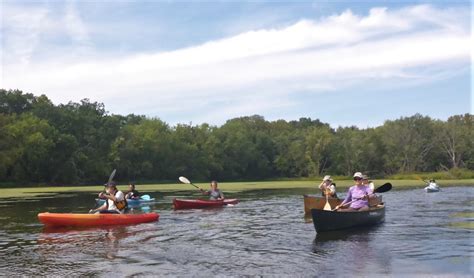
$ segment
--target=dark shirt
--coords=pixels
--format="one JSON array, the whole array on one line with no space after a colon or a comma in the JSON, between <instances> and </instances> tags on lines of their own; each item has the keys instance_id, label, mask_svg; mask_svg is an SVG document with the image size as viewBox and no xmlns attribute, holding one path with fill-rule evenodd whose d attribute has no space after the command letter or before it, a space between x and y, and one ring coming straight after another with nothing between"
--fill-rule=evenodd
<instances>
[{"instance_id":1,"label":"dark shirt","mask_svg":"<svg viewBox=\"0 0 474 278\"><path fill-rule=\"evenodd\" d=\"M136 199L140 197L140 193L136 190L131 190L133 191L129 191L127 194L127 197L130 199Z\"/></svg>"}]
</instances>

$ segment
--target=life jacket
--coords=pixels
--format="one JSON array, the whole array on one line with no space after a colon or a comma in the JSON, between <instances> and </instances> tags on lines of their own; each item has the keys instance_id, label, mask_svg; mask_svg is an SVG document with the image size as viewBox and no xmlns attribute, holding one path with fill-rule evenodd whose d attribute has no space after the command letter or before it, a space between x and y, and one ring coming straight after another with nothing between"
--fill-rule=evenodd
<instances>
[{"instance_id":1,"label":"life jacket","mask_svg":"<svg viewBox=\"0 0 474 278\"><path fill-rule=\"evenodd\" d=\"M114 203L118 210L123 211L124 211L128 208L128 204L125 197L124 196L124 200L120 201L114 201ZM107 210L108 208L109 210L109 202L108 204L109 199L106 199Z\"/></svg>"}]
</instances>

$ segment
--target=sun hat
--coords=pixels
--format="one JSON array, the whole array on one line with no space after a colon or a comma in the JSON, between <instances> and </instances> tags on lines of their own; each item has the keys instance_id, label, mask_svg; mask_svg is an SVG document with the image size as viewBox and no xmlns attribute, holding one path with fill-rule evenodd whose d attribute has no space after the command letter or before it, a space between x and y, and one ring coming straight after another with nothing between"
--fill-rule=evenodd
<instances>
[{"instance_id":1,"label":"sun hat","mask_svg":"<svg viewBox=\"0 0 474 278\"><path fill-rule=\"evenodd\" d=\"M332 179L330 175L326 175L325 177L324 175L323 181L332 181Z\"/></svg>"},{"instance_id":2,"label":"sun hat","mask_svg":"<svg viewBox=\"0 0 474 278\"><path fill-rule=\"evenodd\" d=\"M362 173L361 172L357 172L355 173L354 173L353 177L356 178L358 178L362 179L363 177Z\"/></svg>"},{"instance_id":3,"label":"sun hat","mask_svg":"<svg viewBox=\"0 0 474 278\"><path fill-rule=\"evenodd\" d=\"M369 179L368 175L363 175L362 179L364 180L368 180Z\"/></svg>"}]
</instances>

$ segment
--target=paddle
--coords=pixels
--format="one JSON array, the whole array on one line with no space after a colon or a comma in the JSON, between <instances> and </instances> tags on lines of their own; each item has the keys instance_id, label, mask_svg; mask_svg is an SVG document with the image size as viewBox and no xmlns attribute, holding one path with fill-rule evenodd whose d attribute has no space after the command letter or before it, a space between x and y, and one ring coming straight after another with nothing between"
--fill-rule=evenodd
<instances>
[{"instance_id":1,"label":"paddle","mask_svg":"<svg viewBox=\"0 0 474 278\"><path fill-rule=\"evenodd\" d=\"M111 183L116 173L116 169L112 169L114 170L112 171L107 182L107 185ZM93 213L94 210L92 209L88 211L90 212L88 213ZM99 206L101 206L100 204Z\"/></svg>"},{"instance_id":2,"label":"paddle","mask_svg":"<svg viewBox=\"0 0 474 278\"><path fill-rule=\"evenodd\" d=\"M180 181L185 184L189 184L202 191L204 191L203 189L195 185L185 177L184 176L180 176L179 178L179 182Z\"/></svg>"},{"instance_id":3,"label":"paddle","mask_svg":"<svg viewBox=\"0 0 474 278\"><path fill-rule=\"evenodd\" d=\"M386 183L380 186L375 189L374 190L372 194L369 194L369 196L374 194L377 193L383 193L391 190L392 188L392 184L390 183ZM363 198L359 198L344 204L344 206L345 206L354 202L362 199ZM334 211L338 209L339 208L336 208L331 211Z\"/></svg>"},{"instance_id":4,"label":"paddle","mask_svg":"<svg viewBox=\"0 0 474 278\"><path fill-rule=\"evenodd\" d=\"M325 193L326 197L326 203L323 209L324 210L331 211L332 209L331 205L329 203L328 199L329 191L328 193L326 189Z\"/></svg>"}]
</instances>

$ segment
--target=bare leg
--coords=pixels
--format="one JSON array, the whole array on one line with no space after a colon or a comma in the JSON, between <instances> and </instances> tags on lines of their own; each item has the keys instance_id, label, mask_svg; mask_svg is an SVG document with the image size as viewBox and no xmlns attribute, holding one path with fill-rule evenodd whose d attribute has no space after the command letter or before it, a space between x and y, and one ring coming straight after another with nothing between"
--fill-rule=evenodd
<instances>
[{"instance_id":1,"label":"bare leg","mask_svg":"<svg viewBox=\"0 0 474 278\"><path fill-rule=\"evenodd\" d=\"M368 211L369 209L369 207L367 206L365 206L360 208L356 211Z\"/></svg>"}]
</instances>

